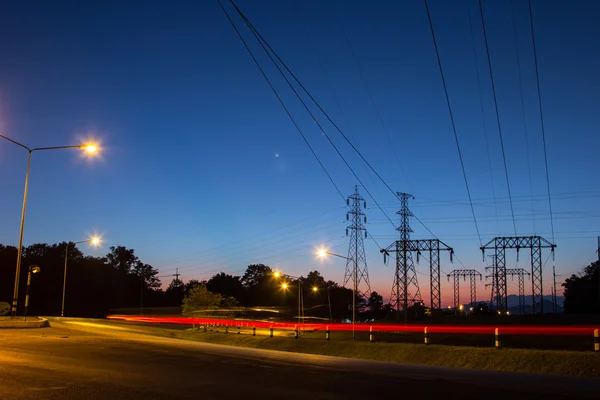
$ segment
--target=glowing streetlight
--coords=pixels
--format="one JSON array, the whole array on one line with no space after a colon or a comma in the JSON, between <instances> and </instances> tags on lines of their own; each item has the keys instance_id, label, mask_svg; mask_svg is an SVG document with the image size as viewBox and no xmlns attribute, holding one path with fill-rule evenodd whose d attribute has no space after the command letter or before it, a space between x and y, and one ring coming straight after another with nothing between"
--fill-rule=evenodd
<instances>
[{"instance_id":1,"label":"glowing streetlight","mask_svg":"<svg viewBox=\"0 0 600 400\"><path fill-rule=\"evenodd\" d=\"M90 144L63 146L44 147L36 148L30 148L27 146L14 140L0 134L0 138L4 139L28 151L28 157L24 192L20 226L19 240L18 244L17 253L16 268L12 306L12 317L16 316L18 299L19 284L20 270L22 258L22 250L25 219L26 211L31 161L32 154L37 151L43 151L65 149L83 149L88 153L96 153L98 149L96 145Z\"/></svg>"},{"instance_id":2,"label":"glowing streetlight","mask_svg":"<svg viewBox=\"0 0 600 400\"><path fill-rule=\"evenodd\" d=\"M327 251L322 248L317 251L317 255L322 258L329 255L345 259L354 263L354 269L353 276L354 274L353 299L352 323L353 335L353 340L355 340L355 332L356 310L356 305L357 289L358 291L357 284L357 279L358 273L357 269L358 263L351 258L347 257Z\"/></svg>"},{"instance_id":3,"label":"glowing streetlight","mask_svg":"<svg viewBox=\"0 0 600 400\"><path fill-rule=\"evenodd\" d=\"M61 317L64 317L66 286L67 269L68 261L68 255L69 247L71 243L67 241L65 251L64 276L63 285L62 301L61 310ZM101 242L101 238L97 236L94 236L90 238L91 239L76 242L72 242L74 246L81 243L90 243L94 247L99 246Z\"/></svg>"},{"instance_id":4,"label":"glowing streetlight","mask_svg":"<svg viewBox=\"0 0 600 400\"><path fill-rule=\"evenodd\" d=\"M98 146L93 144L89 144L82 147L86 152L92 154L97 152L98 150Z\"/></svg>"},{"instance_id":5,"label":"glowing streetlight","mask_svg":"<svg viewBox=\"0 0 600 400\"><path fill-rule=\"evenodd\" d=\"M282 283L281 288L285 290L287 290L288 286L288 284L286 283Z\"/></svg>"},{"instance_id":6,"label":"glowing streetlight","mask_svg":"<svg viewBox=\"0 0 600 400\"><path fill-rule=\"evenodd\" d=\"M317 286L313 286L312 289L312 291L316 293L317 291L318 293L318 287Z\"/></svg>"},{"instance_id":7,"label":"glowing streetlight","mask_svg":"<svg viewBox=\"0 0 600 400\"><path fill-rule=\"evenodd\" d=\"M459 304L459 310L462 311L463 311L464 307L465 306L461 304L460 306Z\"/></svg>"},{"instance_id":8,"label":"glowing streetlight","mask_svg":"<svg viewBox=\"0 0 600 400\"><path fill-rule=\"evenodd\" d=\"M35 274L40 272L40 267L36 265L31 265L29 268L27 281L26 296L25 302L24 317L26 321L26 319L28 312L29 300L30 294L31 280L32 274Z\"/></svg>"},{"instance_id":9,"label":"glowing streetlight","mask_svg":"<svg viewBox=\"0 0 600 400\"><path fill-rule=\"evenodd\" d=\"M277 278L281 277L281 276L280 272L276 271L273 273L273 274L275 278Z\"/></svg>"}]
</instances>

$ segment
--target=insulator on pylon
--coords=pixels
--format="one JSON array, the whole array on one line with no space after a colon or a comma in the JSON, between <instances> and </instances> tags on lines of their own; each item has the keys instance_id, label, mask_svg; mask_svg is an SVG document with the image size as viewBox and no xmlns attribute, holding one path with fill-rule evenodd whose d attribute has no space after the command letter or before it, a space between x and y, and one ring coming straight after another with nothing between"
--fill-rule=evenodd
<instances>
[{"instance_id":1,"label":"insulator on pylon","mask_svg":"<svg viewBox=\"0 0 600 400\"><path fill-rule=\"evenodd\" d=\"M349 207L349 199L347 199L347 204Z\"/></svg>"},{"instance_id":2,"label":"insulator on pylon","mask_svg":"<svg viewBox=\"0 0 600 400\"><path fill-rule=\"evenodd\" d=\"M366 205L366 201L364 201L364 208L368 207Z\"/></svg>"},{"instance_id":3,"label":"insulator on pylon","mask_svg":"<svg viewBox=\"0 0 600 400\"><path fill-rule=\"evenodd\" d=\"M365 214L364 219L364 223L368 222L367 221L367 218Z\"/></svg>"},{"instance_id":4,"label":"insulator on pylon","mask_svg":"<svg viewBox=\"0 0 600 400\"><path fill-rule=\"evenodd\" d=\"M365 231L365 238L367 238L367 231Z\"/></svg>"},{"instance_id":5,"label":"insulator on pylon","mask_svg":"<svg viewBox=\"0 0 600 400\"><path fill-rule=\"evenodd\" d=\"M384 264L387 264L387 253L385 252L383 253L384 257Z\"/></svg>"},{"instance_id":6,"label":"insulator on pylon","mask_svg":"<svg viewBox=\"0 0 600 400\"><path fill-rule=\"evenodd\" d=\"M346 214L346 219L349 220L349 216L350 215Z\"/></svg>"},{"instance_id":7,"label":"insulator on pylon","mask_svg":"<svg viewBox=\"0 0 600 400\"><path fill-rule=\"evenodd\" d=\"M348 228L346 228L346 236L348 236Z\"/></svg>"}]
</instances>

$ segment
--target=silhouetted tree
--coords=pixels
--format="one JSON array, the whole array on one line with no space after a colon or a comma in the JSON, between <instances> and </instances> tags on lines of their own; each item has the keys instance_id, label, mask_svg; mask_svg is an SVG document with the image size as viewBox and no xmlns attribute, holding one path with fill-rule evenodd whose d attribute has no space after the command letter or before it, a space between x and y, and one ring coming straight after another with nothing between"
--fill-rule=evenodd
<instances>
[{"instance_id":1,"label":"silhouetted tree","mask_svg":"<svg viewBox=\"0 0 600 400\"><path fill-rule=\"evenodd\" d=\"M220 272L207 281L206 286L208 290L214 293L218 293L226 297L233 297L236 299L241 299L244 289L239 276L235 276Z\"/></svg>"},{"instance_id":2,"label":"silhouetted tree","mask_svg":"<svg viewBox=\"0 0 600 400\"><path fill-rule=\"evenodd\" d=\"M244 291L243 301L245 305L249 305L253 306L262 305L276 304L276 300L280 294L276 289L278 288L279 284L274 277L272 269L270 267L263 264L254 264L248 266L244 274L241 279L241 282L245 290Z\"/></svg>"},{"instance_id":3,"label":"silhouetted tree","mask_svg":"<svg viewBox=\"0 0 600 400\"><path fill-rule=\"evenodd\" d=\"M564 309L565 313L600 313L600 301L599 297L600 283L600 262L596 261L587 266L579 275L572 274L562 285L564 289Z\"/></svg>"},{"instance_id":4,"label":"silhouetted tree","mask_svg":"<svg viewBox=\"0 0 600 400\"><path fill-rule=\"evenodd\" d=\"M181 305L185 295L185 286L183 282L178 278L174 278L167 288L165 292L165 304L169 306L179 306Z\"/></svg>"},{"instance_id":5,"label":"silhouetted tree","mask_svg":"<svg viewBox=\"0 0 600 400\"><path fill-rule=\"evenodd\" d=\"M375 319L379 319L383 316L384 310L383 297L375 291L372 291L369 298L367 301L368 314L371 318Z\"/></svg>"}]
</instances>

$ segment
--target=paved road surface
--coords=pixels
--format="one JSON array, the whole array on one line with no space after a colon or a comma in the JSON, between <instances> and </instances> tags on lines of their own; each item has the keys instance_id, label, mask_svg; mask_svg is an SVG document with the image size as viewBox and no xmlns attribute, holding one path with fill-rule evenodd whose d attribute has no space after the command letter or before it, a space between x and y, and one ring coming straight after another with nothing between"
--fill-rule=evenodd
<instances>
[{"instance_id":1,"label":"paved road surface","mask_svg":"<svg viewBox=\"0 0 600 400\"><path fill-rule=\"evenodd\" d=\"M81 323L54 323L55 327L35 330L0 330L0 399L15 400L28 399L83 399L87 400L168 399L374 399L387 397L424 399L495 399L512 400L521 399L596 398L600 390L600 380L596 380L478 371L375 362L311 355L229 347L149 336L122 326L107 327L101 325Z\"/></svg>"}]
</instances>

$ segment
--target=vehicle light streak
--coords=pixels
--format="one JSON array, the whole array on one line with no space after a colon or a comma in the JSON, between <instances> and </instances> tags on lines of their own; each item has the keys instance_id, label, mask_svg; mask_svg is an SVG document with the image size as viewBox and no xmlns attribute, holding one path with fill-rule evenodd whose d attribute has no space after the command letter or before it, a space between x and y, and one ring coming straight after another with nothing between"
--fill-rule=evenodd
<instances>
[{"instance_id":1,"label":"vehicle light streak","mask_svg":"<svg viewBox=\"0 0 600 400\"><path fill-rule=\"evenodd\" d=\"M495 328L499 328L503 335L538 335L561 336L591 336L598 326L542 326L512 325L480 325L468 326L446 325L409 325L387 324L374 324L363 323L354 325L356 331L369 331L370 327L376 332L406 332L423 333L426 326L429 333L470 334L478 334L493 335ZM298 324L294 322L281 322L207 318L166 317L111 315L106 319L119 320L131 322L160 323L192 325L213 325L234 327L261 328L288 329L293 330ZM351 324L335 323L305 323L304 330L326 330L328 326L330 331L349 331L353 329Z\"/></svg>"}]
</instances>

